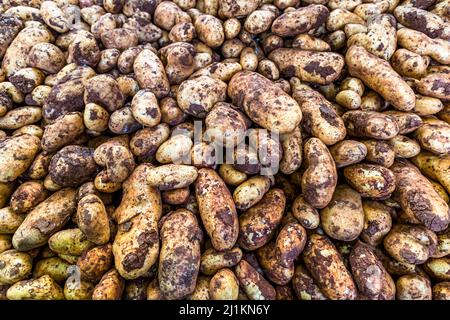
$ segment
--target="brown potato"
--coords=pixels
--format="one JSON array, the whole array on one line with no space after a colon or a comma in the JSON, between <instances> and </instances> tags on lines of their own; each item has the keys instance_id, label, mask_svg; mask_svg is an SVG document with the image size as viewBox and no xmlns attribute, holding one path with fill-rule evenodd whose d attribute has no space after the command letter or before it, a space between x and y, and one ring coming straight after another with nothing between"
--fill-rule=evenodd
<instances>
[{"instance_id":1,"label":"brown potato","mask_svg":"<svg viewBox=\"0 0 450 320\"><path fill-rule=\"evenodd\" d=\"M73 142L76 138L82 134L84 130L83 118L79 112L71 112L73 113L68 113L56 119L53 123L46 126L42 137L41 144L44 151L49 152L54 152L58 150L62 147Z\"/></svg>"},{"instance_id":2,"label":"brown potato","mask_svg":"<svg viewBox=\"0 0 450 320\"><path fill-rule=\"evenodd\" d=\"M432 291L430 281L424 277L420 275L416 274L410 275L405 275L401 277L396 281L396 286L397 290L396 296L397 300L431 300L432 296Z\"/></svg>"},{"instance_id":3,"label":"brown potato","mask_svg":"<svg viewBox=\"0 0 450 320\"><path fill-rule=\"evenodd\" d=\"M364 227L360 235L361 239L365 242L373 246L375 246L381 243L384 237L390 230L392 226L392 216L396 211L380 202L371 200L365 200L362 202L362 206L364 213Z\"/></svg>"},{"instance_id":4,"label":"brown potato","mask_svg":"<svg viewBox=\"0 0 450 320\"><path fill-rule=\"evenodd\" d=\"M287 175L292 174L300 168L302 161L302 136L300 128L296 128L291 133L283 134L281 137L281 142L282 152L283 156L279 164L279 168L281 172Z\"/></svg>"},{"instance_id":5,"label":"brown potato","mask_svg":"<svg viewBox=\"0 0 450 320\"><path fill-rule=\"evenodd\" d=\"M388 168L393 164L396 156L394 149L391 147L390 142L398 136L397 136L388 141L376 140L366 140L362 141L367 149L366 160L373 163L381 165Z\"/></svg>"},{"instance_id":6,"label":"brown potato","mask_svg":"<svg viewBox=\"0 0 450 320\"><path fill-rule=\"evenodd\" d=\"M426 74L427 68L429 64L430 60L427 56L422 56L406 49L401 48L396 50L392 57L391 62L392 66L396 72L403 76L416 78L420 78Z\"/></svg>"},{"instance_id":7,"label":"brown potato","mask_svg":"<svg viewBox=\"0 0 450 320\"><path fill-rule=\"evenodd\" d=\"M238 280L234 274L233 271L227 268L225 268L220 270L211 278L210 283L210 296L211 300L237 300L239 292L239 284Z\"/></svg>"},{"instance_id":8,"label":"brown potato","mask_svg":"<svg viewBox=\"0 0 450 320\"><path fill-rule=\"evenodd\" d=\"M348 183L364 197L375 199L384 199L389 197L393 193L396 186L396 180L393 172L382 166L362 163L349 166L344 169L344 175Z\"/></svg>"},{"instance_id":9,"label":"brown potato","mask_svg":"<svg viewBox=\"0 0 450 320\"><path fill-rule=\"evenodd\" d=\"M276 292L273 286L250 264L246 260L241 260L235 269L235 274L239 280L240 284L248 298L252 300L274 300L276 296Z\"/></svg>"},{"instance_id":10,"label":"brown potato","mask_svg":"<svg viewBox=\"0 0 450 320\"><path fill-rule=\"evenodd\" d=\"M17 213L25 213L30 210L43 201L47 198L48 194L44 188L42 181L27 181L17 187L17 188L11 196L10 202L10 206L13 211Z\"/></svg>"},{"instance_id":11,"label":"brown potato","mask_svg":"<svg viewBox=\"0 0 450 320\"><path fill-rule=\"evenodd\" d=\"M399 133L399 126L393 117L382 113L371 111L364 111L356 110L346 112L342 117L346 126L348 134L357 137L364 137L382 140L387 140L392 138Z\"/></svg>"},{"instance_id":12,"label":"brown potato","mask_svg":"<svg viewBox=\"0 0 450 320\"><path fill-rule=\"evenodd\" d=\"M317 27L324 23L327 19L329 15L329 10L325 6L321 5L311 5L304 7L284 13L275 20L272 25L271 31L276 34L283 37L290 36L295 36L301 33L305 33L312 29Z\"/></svg>"},{"instance_id":13,"label":"brown potato","mask_svg":"<svg viewBox=\"0 0 450 320\"><path fill-rule=\"evenodd\" d=\"M124 290L125 285L125 281L114 268L103 275L100 281L95 287L92 293L92 300L120 300Z\"/></svg>"},{"instance_id":14,"label":"brown potato","mask_svg":"<svg viewBox=\"0 0 450 320\"><path fill-rule=\"evenodd\" d=\"M303 259L306 266L322 292L327 298L335 300L341 299L352 300L356 299L357 295L357 291L356 286L349 272L346 268L340 255L336 248L328 238L324 236L316 234L312 234L309 238L303 254Z\"/></svg>"},{"instance_id":15,"label":"brown potato","mask_svg":"<svg viewBox=\"0 0 450 320\"><path fill-rule=\"evenodd\" d=\"M113 256L111 243L106 245L95 247L91 249L84 252L77 260L76 265L79 268L81 276L81 279L95 283L97 283L102 277L110 268L113 262Z\"/></svg>"},{"instance_id":16,"label":"brown potato","mask_svg":"<svg viewBox=\"0 0 450 320\"><path fill-rule=\"evenodd\" d=\"M397 124L399 128L398 134L405 134L410 133L414 131L418 128L422 126L423 122L422 118L416 114L408 112L392 111L387 111L382 113L388 115L394 119Z\"/></svg>"},{"instance_id":17,"label":"brown potato","mask_svg":"<svg viewBox=\"0 0 450 320\"><path fill-rule=\"evenodd\" d=\"M304 199L312 206L319 209L323 208L330 202L337 183L337 173L334 161L329 151L323 142L316 138L310 138L304 145L304 157L307 168L304 173L301 179L301 186Z\"/></svg>"},{"instance_id":18,"label":"brown potato","mask_svg":"<svg viewBox=\"0 0 450 320\"><path fill-rule=\"evenodd\" d=\"M367 153L367 148L365 144L361 142L353 140L344 140L337 143L330 147L329 150L333 158L337 168L341 168L349 165L357 163L361 161L366 157Z\"/></svg>"},{"instance_id":19,"label":"brown potato","mask_svg":"<svg viewBox=\"0 0 450 320\"><path fill-rule=\"evenodd\" d=\"M133 65L133 69L135 73L137 81L142 89L148 89L152 91L158 99L168 95L169 91L169 82L162 63L156 55L155 53L148 49L144 49L137 55L134 61Z\"/></svg>"},{"instance_id":20,"label":"brown potato","mask_svg":"<svg viewBox=\"0 0 450 320\"><path fill-rule=\"evenodd\" d=\"M167 299L178 299L186 296L194 292L200 264L200 241L202 237L202 232L198 225L197 219L193 213L184 209L179 209L166 216L162 224L161 231L162 244L161 245L158 275L159 286L163 296Z\"/></svg>"},{"instance_id":21,"label":"brown potato","mask_svg":"<svg viewBox=\"0 0 450 320\"><path fill-rule=\"evenodd\" d=\"M229 190L221 178L214 170L203 168L198 171L198 177L195 186L196 197L198 204L201 218L207 232L211 239L212 244L215 249L219 251L231 249L236 242L239 230L239 223L234 202Z\"/></svg>"},{"instance_id":22,"label":"brown potato","mask_svg":"<svg viewBox=\"0 0 450 320\"><path fill-rule=\"evenodd\" d=\"M236 265L240 261L242 257L242 253L241 248L235 247L231 249L226 251L217 251L212 248L206 250L202 255L201 259L200 270L203 274L208 275L213 275L219 270L223 268L232 267Z\"/></svg>"},{"instance_id":23,"label":"brown potato","mask_svg":"<svg viewBox=\"0 0 450 320\"><path fill-rule=\"evenodd\" d=\"M294 275L292 281L293 288L298 299L301 300L325 300L327 299L316 284L307 270L303 265L297 265L295 269Z\"/></svg>"},{"instance_id":24,"label":"brown potato","mask_svg":"<svg viewBox=\"0 0 450 320\"><path fill-rule=\"evenodd\" d=\"M450 73L444 72L440 73L436 72L427 75L419 80L415 85L418 92L424 95L440 99L444 101L450 101L450 95L449 91L450 83Z\"/></svg>"},{"instance_id":25,"label":"brown potato","mask_svg":"<svg viewBox=\"0 0 450 320\"><path fill-rule=\"evenodd\" d=\"M109 219L104 205L101 199L96 194L90 194L83 197L78 201L77 216L77 223L79 228L86 236L88 240L98 245L106 244L110 238L110 232Z\"/></svg>"}]
</instances>

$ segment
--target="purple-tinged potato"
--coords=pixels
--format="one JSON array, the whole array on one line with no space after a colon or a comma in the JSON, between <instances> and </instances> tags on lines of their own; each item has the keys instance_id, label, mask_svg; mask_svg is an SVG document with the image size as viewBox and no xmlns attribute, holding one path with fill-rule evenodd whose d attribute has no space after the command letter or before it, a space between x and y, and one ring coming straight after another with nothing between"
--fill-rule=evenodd
<instances>
[{"instance_id":1,"label":"purple-tinged potato","mask_svg":"<svg viewBox=\"0 0 450 320\"><path fill-rule=\"evenodd\" d=\"M423 276L418 274L412 274L408 275L405 275L396 280L396 296L397 300L432 300L432 291L431 284L429 280Z\"/></svg>"}]
</instances>

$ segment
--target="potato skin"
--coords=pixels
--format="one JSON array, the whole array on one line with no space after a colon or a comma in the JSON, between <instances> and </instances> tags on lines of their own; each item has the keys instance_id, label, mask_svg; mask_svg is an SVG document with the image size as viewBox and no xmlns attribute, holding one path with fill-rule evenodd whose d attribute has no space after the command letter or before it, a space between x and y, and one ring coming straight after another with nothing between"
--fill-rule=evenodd
<instances>
[{"instance_id":1,"label":"potato skin","mask_svg":"<svg viewBox=\"0 0 450 320\"><path fill-rule=\"evenodd\" d=\"M198 175L198 170L193 166L184 165L178 164L167 164L158 167L152 168L149 172L147 177L148 183L152 186L157 187L161 190L171 190L186 187L193 183L197 179Z\"/></svg>"},{"instance_id":2,"label":"potato skin","mask_svg":"<svg viewBox=\"0 0 450 320\"><path fill-rule=\"evenodd\" d=\"M18 250L24 251L36 248L46 243L50 236L61 229L68 220L71 215L76 211L76 190L72 189L63 189L56 192L37 206L28 214L23 222L15 232L13 238L13 245Z\"/></svg>"},{"instance_id":3,"label":"potato skin","mask_svg":"<svg viewBox=\"0 0 450 320\"><path fill-rule=\"evenodd\" d=\"M450 143L450 126L447 122L443 121L433 118L425 118L423 121L423 125L414 132L416 138L422 148L436 154L449 154L450 152L449 141Z\"/></svg>"},{"instance_id":4,"label":"potato skin","mask_svg":"<svg viewBox=\"0 0 450 320\"><path fill-rule=\"evenodd\" d=\"M325 208L320 211L320 218L323 229L328 236L334 239L344 241L351 241L356 239L362 232L364 224L364 216L360 194L351 188L345 185L341 185L336 188L331 201Z\"/></svg>"},{"instance_id":5,"label":"potato skin","mask_svg":"<svg viewBox=\"0 0 450 320\"><path fill-rule=\"evenodd\" d=\"M235 269L235 273L245 293L249 299L254 300L275 300L276 294L275 288L250 264L246 260L241 260Z\"/></svg>"},{"instance_id":6,"label":"potato skin","mask_svg":"<svg viewBox=\"0 0 450 320\"><path fill-rule=\"evenodd\" d=\"M92 293L92 300L119 300L122 296L125 286L125 281L119 274L116 269L112 269L104 274L100 281L95 287Z\"/></svg>"},{"instance_id":7,"label":"potato skin","mask_svg":"<svg viewBox=\"0 0 450 320\"><path fill-rule=\"evenodd\" d=\"M161 245L158 274L159 287L163 295L166 299L177 299L182 298L194 292L200 264L200 241L202 237L202 233L195 216L192 212L184 209L179 209L166 216L162 223L161 232Z\"/></svg>"},{"instance_id":8,"label":"potato skin","mask_svg":"<svg viewBox=\"0 0 450 320\"><path fill-rule=\"evenodd\" d=\"M141 88L150 90L154 93L157 98L162 98L169 94L169 82L162 63L158 57L149 49L144 49L137 55L134 61L133 68L136 75L136 78Z\"/></svg>"},{"instance_id":9,"label":"potato skin","mask_svg":"<svg viewBox=\"0 0 450 320\"><path fill-rule=\"evenodd\" d=\"M17 282L10 287L7 291L7 298L10 300L63 300L64 296L62 288L48 275L44 275L41 277L36 279L24 280Z\"/></svg>"},{"instance_id":10,"label":"potato skin","mask_svg":"<svg viewBox=\"0 0 450 320\"><path fill-rule=\"evenodd\" d=\"M434 189L430 182L424 177L423 177L418 169L410 163L405 160L401 161L397 160L391 168L395 176L396 184L396 189L392 197L398 202L405 213L416 218L429 229L435 231L440 231L445 230L450 222L450 215L448 206Z\"/></svg>"},{"instance_id":11,"label":"potato skin","mask_svg":"<svg viewBox=\"0 0 450 320\"><path fill-rule=\"evenodd\" d=\"M84 129L83 119L80 113L75 112L73 113L68 113L56 119L55 118L55 122L46 126L42 137L41 144L44 151L49 152L56 152L62 147L74 141L77 137L83 133Z\"/></svg>"},{"instance_id":12,"label":"potato skin","mask_svg":"<svg viewBox=\"0 0 450 320\"><path fill-rule=\"evenodd\" d=\"M365 157L367 153L367 147L361 142L353 140L345 140L340 142L339 142L329 148L329 150L333 158L337 168L344 167L362 161Z\"/></svg>"},{"instance_id":13,"label":"potato skin","mask_svg":"<svg viewBox=\"0 0 450 320\"><path fill-rule=\"evenodd\" d=\"M259 176L254 176L244 182L237 187L233 193L233 199L237 209L244 211L248 209L260 201L266 192L271 188L272 182L270 178L266 176L261 176L257 175Z\"/></svg>"},{"instance_id":14,"label":"potato skin","mask_svg":"<svg viewBox=\"0 0 450 320\"><path fill-rule=\"evenodd\" d=\"M107 272L110 268L113 262L113 256L111 243L106 245L95 247L91 249L84 252L77 260L76 265L79 268L82 280L85 280L90 282L97 283L102 278L103 274Z\"/></svg>"},{"instance_id":15,"label":"potato skin","mask_svg":"<svg viewBox=\"0 0 450 320\"><path fill-rule=\"evenodd\" d=\"M63 283L69 276L69 268L70 264L58 257L52 257L40 260L36 264L34 268L33 277L38 278L45 274L49 275L58 283Z\"/></svg>"},{"instance_id":16,"label":"potato skin","mask_svg":"<svg viewBox=\"0 0 450 320\"><path fill-rule=\"evenodd\" d=\"M210 283L210 294L211 300L237 300L239 292L239 284L238 280L234 274L233 271L227 268L225 268L220 270L211 278Z\"/></svg>"},{"instance_id":17,"label":"potato skin","mask_svg":"<svg viewBox=\"0 0 450 320\"><path fill-rule=\"evenodd\" d=\"M235 205L229 190L221 178L214 170L203 168L198 171L198 177L195 186L195 192L201 218L207 232L211 239L212 244L215 249L219 251L232 249L238 237L239 227L239 223Z\"/></svg>"},{"instance_id":18,"label":"potato skin","mask_svg":"<svg viewBox=\"0 0 450 320\"><path fill-rule=\"evenodd\" d=\"M33 265L32 262L32 257L28 254L24 252L20 252L13 249L14 250L8 250L0 253L0 283L5 284L13 284L19 281L27 278L31 273Z\"/></svg>"},{"instance_id":19,"label":"potato skin","mask_svg":"<svg viewBox=\"0 0 450 320\"><path fill-rule=\"evenodd\" d=\"M413 110L415 103L415 96L413 91L406 83L392 68L389 63L367 52L363 47L354 45L347 50L346 57L346 62L349 69L349 73L353 76L361 79L365 84L378 93L387 101L393 105L397 109L403 111Z\"/></svg>"},{"instance_id":20,"label":"potato skin","mask_svg":"<svg viewBox=\"0 0 450 320\"><path fill-rule=\"evenodd\" d=\"M383 166L371 164L362 163L349 166L344 169L344 175L348 183L364 197L368 197L374 199L384 199L390 196L394 192L396 185L396 180L393 172Z\"/></svg>"},{"instance_id":21,"label":"potato skin","mask_svg":"<svg viewBox=\"0 0 450 320\"><path fill-rule=\"evenodd\" d=\"M393 280L389 274L383 266L381 262L373 252L373 248L368 245L358 241L351 251L349 259L353 276L360 291L364 296L371 300L394 300L396 288Z\"/></svg>"},{"instance_id":22,"label":"potato skin","mask_svg":"<svg viewBox=\"0 0 450 320\"><path fill-rule=\"evenodd\" d=\"M141 164L134 171L123 186L124 192L121 203L114 213L115 218L118 224L118 230L112 247L115 260L115 266L120 275L126 279L135 279L147 274L151 266L156 263L159 249L159 240L158 223L162 213L162 204L159 190L147 184L147 172L153 167L149 164Z\"/></svg>"},{"instance_id":23,"label":"potato skin","mask_svg":"<svg viewBox=\"0 0 450 320\"><path fill-rule=\"evenodd\" d=\"M432 296L432 291L430 281L421 275L415 274L410 275L405 275L401 277L396 281L396 285L397 291L396 296L397 300L431 300Z\"/></svg>"},{"instance_id":24,"label":"potato skin","mask_svg":"<svg viewBox=\"0 0 450 320\"><path fill-rule=\"evenodd\" d=\"M242 71L235 74L231 79L228 86L228 94L232 100L233 104L243 108L249 118L262 127L271 131L275 131L281 134L292 132L298 125L303 117L300 108L295 100L285 93L282 89L266 78L254 72L246 71Z\"/></svg>"},{"instance_id":25,"label":"potato skin","mask_svg":"<svg viewBox=\"0 0 450 320\"><path fill-rule=\"evenodd\" d=\"M238 242L241 248L249 251L258 249L264 245L269 241L280 222L285 209L286 202L286 198L283 191L280 189L270 189L257 204L250 208L239 216L239 237Z\"/></svg>"},{"instance_id":26,"label":"potato skin","mask_svg":"<svg viewBox=\"0 0 450 320\"><path fill-rule=\"evenodd\" d=\"M77 223L79 227L87 237L88 240L98 245L106 244L110 238L110 233L109 219L103 202L96 194L90 194L83 197L78 201L77 214Z\"/></svg>"},{"instance_id":27,"label":"potato skin","mask_svg":"<svg viewBox=\"0 0 450 320\"><path fill-rule=\"evenodd\" d=\"M344 59L340 54L329 52L321 52L309 51L293 48L280 48L272 51L269 55L269 59L273 61L278 67L281 73L287 78L295 76L303 81L315 83L322 85L328 84L336 80L339 76L344 66Z\"/></svg>"},{"instance_id":28,"label":"potato skin","mask_svg":"<svg viewBox=\"0 0 450 320\"><path fill-rule=\"evenodd\" d=\"M315 208L322 209L330 202L337 183L337 173L334 161L329 151L323 142L316 138L311 138L304 143L304 158L307 168L304 173L301 180L301 184L303 196L306 201Z\"/></svg>"},{"instance_id":29,"label":"potato skin","mask_svg":"<svg viewBox=\"0 0 450 320\"><path fill-rule=\"evenodd\" d=\"M235 266L241 259L243 255L241 248L235 247L231 249L226 251L217 251L212 248L207 249L202 255L201 259L200 270L203 274L208 275L213 275L219 270L223 268L227 268Z\"/></svg>"},{"instance_id":30,"label":"potato skin","mask_svg":"<svg viewBox=\"0 0 450 320\"><path fill-rule=\"evenodd\" d=\"M353 136L370 138L382 140L391 139L399 133L399 126L393 117L382 113L371 111L363 111L355 110L346 112L342 117L346 126L348 134Z\"/></svg>"},{"instance_id":31,"label":"potato skin","mask_svg":"<svg viewBox=\"0 0 450 320\"><path fill-rule=\"evenodd\" d=\"M75 256L79 256L85 251L91 248L93 245L89 240L88 242L86 235L78 228L71 229L65 229L58 232L51 236L48 241L49 248L54 252L61 256L62 255Z\"/></svg>"},{"instance_id":32,"label":"potato skin","mask_svg":"<svg viewBox=\"0 0 450 320\"><path fill-rule=\"evenodd\" d=\"M316 234L311 235L303 252L303 259L306 266L319 287L326 297L333 300L354 300L357 296L357 291L356 286L349 272L346 268L340 255L336 248L327 237Z\"/></svg>"},{"instance_id":33,"label":"potato skin","mask_svg":"<svg viewBox=\"0 0 450 320\"><path fill-rule=\"evenodd\" d=\"M327 299L316 284L312 278L308 271L304 266L300 264L296 266L293 277L292 282L293 289L296 295L299 300L325 300Z\"/></svg>"},{"instance_id":34,"label":"potato skin","mask_svg":"<svg viewBox=\"0 0 450 320\"><path fill-rule=\"evenodd\" d=\"M0 182L10 182L16 179L29 168L39 149L40 139L29 134L23 134L17 136L0 139Z\"/></svg>"},{"instance_id":35,"label":"potato skin","mask_svg":"<svg viewBox=\"0 0 450 320\"><path fill-rule=\"evenodd\" d=\"M17 213L25 213L33 208L38 204L44 200L49 195L44 188L43 183L39 181L27 181L17 187L17 188L11 196L10 202L10 206L13 211Z\"/></svg>"},{"instance_id":36,"label":"potato skin","mask_svg":"<svg viewBox=\"0 0 450 320\"><path fill-rule=\"evenodd\" d=\"M329 15L329 10L325 6L318 4L311 4L311 5L293 10L288 12L281 15L273 22L272 26L271 31L279 36L285 37L289 36L296 36L297 34L304 33L319 26L325 22Z\"/></svg>"},{"instance_id":37,"label":"potato skin","mask_svg":"<svg viewBox=\"0 0 450 320\"><path fill-rule=\"evenodd\" d=\"M364 227L360 236L362 240L370 245L375 246L381 243L384 237L390 230L392 226L392 219L391 215L395 213L394 209L387 206L380 202L371 200L364 200L362 203L364 214Z\"/></svg>"}]
</instances>

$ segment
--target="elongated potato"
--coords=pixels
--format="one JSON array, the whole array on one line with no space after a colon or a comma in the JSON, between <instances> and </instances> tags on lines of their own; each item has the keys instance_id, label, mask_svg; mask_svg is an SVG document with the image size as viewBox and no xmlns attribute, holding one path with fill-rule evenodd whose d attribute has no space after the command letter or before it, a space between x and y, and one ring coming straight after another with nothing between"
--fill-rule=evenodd
<instances>
[{"instance_id":1,"label":"elongated potato","mask_svg":"<svg viewBox=\"0 0 450 320\"><path fill-rule=\"evenodd\" d=\"M21 280L26 279L30 275L32 268L32 257L28 254L24 252L20 252L15 250L8 250L0 253L0 283L5 284L13 284Z\"/></svg>"},{"instance_id":2,"label":"elongated potato","mask_svg":"<svg viewBox=\"0 0 450 320\"><path fill-rule=\"evenodd\" d=\"M333 300L338 300L342 299L353 300L357 298L357 291L356 286L349 272L346 268L340 255L336 248L327 237L316 234L311 235L303 253L303 259L306 266L319 287L326 297Z\"/></svg>"},{"instance_id":3,"label":"elongated potato","mask_svg":"<svg viewBox=\"0 0 450 320\"><path fill-rule=\"evenodd\" d=\"M197 179L198 173L197 169L193 166L184 165L178 164L168 164L153 168L149 170L147 178L148 182L151 186L157 187L161 190L169 190L181 188L186 187L193 183Z\"/></svg>"},{"instance_id":4,"label":"elongated potato","mask_svg":"<svg viewBox=\"0 0 450 320\"><path fill-rule=\"evenodd\" d=\"M51 196L37 206L28 214L23 222L13 235L13 244L16 249L22 251L30 250L39 247L46 243L50 236L61 229L75 211L76 209L76 190L72 189L62 189Z\"/></svg>"},{"instance_id":5,"label":"elongated potato","mask_svg":"<svg viewBox=\"0 0 450 320\"><path fill-rule=\"evenodd\" d=\"M125 286L125 281L115 269L112 269L103 275L103 276L99 283L95 287L92 293L92 300L120 300L122 296Z\"/></svg>"},{"instance_id":6,"label":"elongated potato","mask_svg":"<svg viewBox=\"0 0 450 320\"><path fill-rule=\"evenodd\" d=\"M7 298L10 300L64 300L64 294L62 288L48 275L44 275L41 277L36 279L24 280L17 282L10 287L7 292Z\"/></svg>"},{"instance_id":7,"label":"elongated potato","mask_svg":"<svg viewBox=\"0 0 450 320\"><path fill-rule=\"evenodd\" d=\"M202 237L202 232L198 224L197 219L193 213L184 209L179 209L166 216L162 224L161 231L161 237L162 241L160 253L158 273L159 288L166 299L177 299L182 298L194 292L200 264L200 241Z\"/></svg>"},{"instance_id":8,"label":"elongated potato","mask_svg":"<svg viewBox=\"0 0 450 320\"><path fill-rule=\"evenodd\" d=\"M272 25L271 31L276 34L283 37L290 36L294 36L301 33L305 33L312 29L316 28L325 22L329 15L329 10L325 6L318 4L311 4L311 5L287 12L276 18Z\"/></svg>"},{"instance_id":9,"label":"elongated potato","mask_svg":"<svg viewBox=\"0 0 450 320\"><path fill-rule=\"evenodd\" d=\"M169 93L169 82L162 63L158 57L152 51L148 49L144 49L137 55L134 61L133 68L136 75L136 78L141 88L150 90L154 93L157 98L161 98L165 96Z\"/></svg>"},{"instance_id":10,"label":"elongated potato","mask_svg":"<svg viewBox=\"0 0 450 320\"><path fill-rule=\"evenodd\" d=\"M249 299L254 300L274 300L276 296L276 292L274 287L250 264L246 260L241 260L239 264L235 267L235 273L245 293Z\"/></svg>"},{"instance_id":11,"label":"elongated potato","mask_svg":"<svg viewBox=\"0 0 450 320\"><path fill-rule=\"evenodd\" d=\"M50 276L54 280L58 283L64 283L69 276L69 270L70 264L62 259L58 257L51 257L45 259L39 260L36 264L34 268L33 275L34 278L38 278L46 274Z\"/></svg>"},{"instance_id":12,"label":"elongated potato","mask_svg":"<svg viewBox=\"0 0 450 320\"><path fill-rule=\"evenodd\" d=\"M316 138L310 138L304 145L304 157L307 168L304 173L301 179L301 184L303 196L306 201L315 208L321 209L325 207L330 201L337 183L337 173L334 161L329 151L323 142Z\"/></svg>"},{"instance_id":13,"label":"elongated potato","mask_svg":"<svg viewBox=\"0 0 450 320\"><path fill-rule=\"evenodd\" d=\"M361 79L365 84L378 93L387 101L393 105L397 109L403 111L413 110L415 103L415 96L413 91L406 83L392 68L388 62L373 55L366 51L363 47L354 45L349 48L346 54L346 62L349 68L349 73L353 76Z\"/></svg>"},{"instance_id":14,"label":"elongated potato","mask_svg":"<svg viewBox=\"0 0 450 320\"><path fill-rule=\"evenodd\" d=\"M77 222L80 229L86 236L88 240L98 245L106 244L110 238L110 232L109 219L103 202L96 194L90 194L83 197L78 201L77 214Z\"/></svg>"},{"instance_id":15,"label":"elongated potato","mask_svg":"<svg viewBox=\"0 0 450 320\"><path fill-rule=\"evenodd\" d=\"M372 111L364 111L356 110L347 112L342 116L349 135L360 137L364 137L382 140L390 139L397 135L399 131L399 126L392 116L381 113Z\"/></svg>"},{"instance_id":16,"label":"elongated potato","mask_svg":"<svg viewBox=\"0 0 450 320\"><path fill-rule=\"evenodd\" d=\"M208 234L211 238L212 245L218 251L231 249L237 241L239 224L235 205L229 190L221 178L214 170L205 168L198 171L198 177L195 186L196 198L198 203L200 215L204 226Z\"/></svg>"},{"instance_id":17,"label":"elongated potato","mask_svg":"<svg viewBox=\"0 0 450 320\"><path fill-rule=\"evenodd\" d=\"M233 199L237 209L242 210L246 210L253 206L261 200L266 192L271 188L272 182L270 178L266 176L254 176L244 182L237 187L233 193Z\"/></svg>"},{"instance_id":18,"label":"elongated potato","mask_svg":"<svg viewBox=\"0 0 450 320\"><path fill-rule=\"evenodd\" d=\"M154 187L149 186L147 182L147 173L153 167L149 164L141 164L134 171L123 186L124 192L120 206L114 212L115 218L119 225L117 233L112 247L115 260L115 266L120 275L126 279L135 279L147 274L151 266L155 264L157 260L159 248L158 234L158 223L162 213L162 208L161 197L158 189Z\"/></svg>"},{"instance_id":19,"label":"elongated potato","mask_svg":"<svg viewBox=\"0 0 450 320\"><path fill-rule=\"evenodd\" d=\"M241 259L243 254L241 248L236 247L226 251L217 251L212 248L206 250L202 255L201 259L200 270L203 274L208 275L212 275L222 268L231 267L235 266Z\"/></svg>"},{"instance_id":20,"label":"elongated potato","mask_svg":"<svg viewBox=\"0 0 450 320\"><path fill-rule=\"evenodd\" d=\"M307 269L302 265L297 265L295 269L294 275L292 280L292 284L294 291L296 295L299 300L325 300L327 299L316 284Z\"/></svg>"},{"instance_id":21,"label":"elongated potato","mask_svg":"<svg viewBox=\"0 0 450 320\"><path fill-rule=\"evenodd\" d=\"M396 180L393 172L383 166L363 163L349 166L344 169L344 175L348 183L364 197L375 199L384 199L390 196L394 192L396 185Z\"/></svg>"}]
</instances>

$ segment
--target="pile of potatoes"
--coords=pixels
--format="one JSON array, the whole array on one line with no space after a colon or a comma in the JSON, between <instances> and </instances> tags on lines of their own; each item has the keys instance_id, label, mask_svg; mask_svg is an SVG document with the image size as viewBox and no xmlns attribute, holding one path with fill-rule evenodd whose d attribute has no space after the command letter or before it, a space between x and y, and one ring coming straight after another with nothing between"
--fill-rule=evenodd
<instances>
[{"instance_id":1,"label":"pile of potatoes","mask_svg":"<svg viewBox=\"0 0 450 320\"><path fill-rule=\"evenodd\" d=\"M2 0L0 10L0 299L134 300L177 299L203 300L418 299L450 300L450 16L450 0ZM244 147L226 150L232 159L219 159L214 151L237 142ZM210 135L196 136L198 123Z\"/></svg>"}]
</instances>

